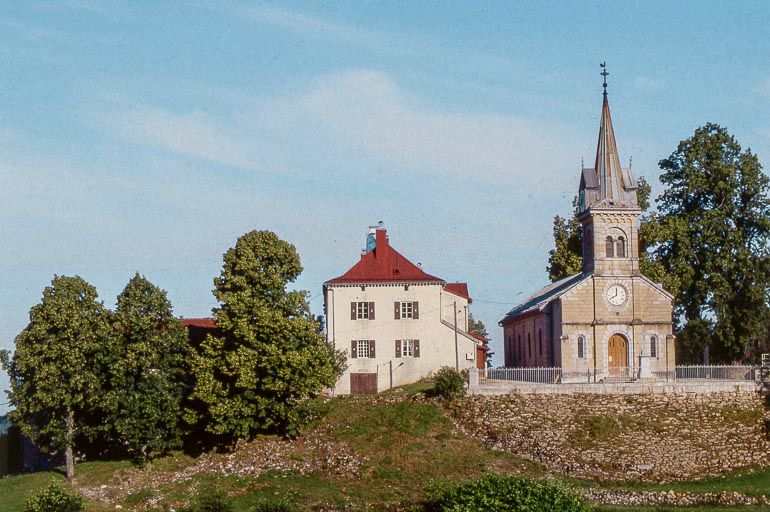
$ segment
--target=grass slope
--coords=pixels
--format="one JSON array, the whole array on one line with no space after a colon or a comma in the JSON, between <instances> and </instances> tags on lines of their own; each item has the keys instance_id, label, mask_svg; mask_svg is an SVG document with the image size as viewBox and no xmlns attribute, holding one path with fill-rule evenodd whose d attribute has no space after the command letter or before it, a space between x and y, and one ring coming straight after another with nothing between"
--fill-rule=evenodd
<instances>
[{"instance_id":1,"label":"grass slope","mask_svg":"<svg viewBox=\"0 0 770 512\"><path fill-rule=\"evenodd\" d=\"M211 464L199 471L200 461L178 452L156 460L140 470L125 462L88 462L77 465L76 487L89 495L88 512L103 512L121 506L123 510L163 510L185 504L200 490L218 489L230 495L237 511L246 511L259 502L277 497L286 498L298 511L345 510L405 511L424 497L431 483L465 481L488 472L504 474L524 474L536 477L547 475L547 469L541 465L523 460L506 453L489 450L478 441L455 430L439 404L419 398L426 386L421 384L373 397L353 396L317 402L314 421L308 426L306 436L288 444L268 437L254 441L258 445L285 447L290 454L284 458L299 468L305 460L329 456L311 439L322 439L336 448L343 447L350 457L361 462L349 473L323 470L270 469L245 476L220 469L230 463L248 464L255 453L277 458L274 452L238 450L231 454L209 454ZM662 485L626 483L607 484L617 488L635 490L708 492L735 491L753 495L770 493L770 468L749 474L732 475L722 478ZM41 473L0 479L0 509L4 512L22 512L25 500L53 479L64 480L60 473ZM706 510L711 511L770 510L762 507L699 507L689 508L650 508L602 507L598 510ZM597 484L569 479L570 483L580 486Z\"/></svg>"}]
</instances>

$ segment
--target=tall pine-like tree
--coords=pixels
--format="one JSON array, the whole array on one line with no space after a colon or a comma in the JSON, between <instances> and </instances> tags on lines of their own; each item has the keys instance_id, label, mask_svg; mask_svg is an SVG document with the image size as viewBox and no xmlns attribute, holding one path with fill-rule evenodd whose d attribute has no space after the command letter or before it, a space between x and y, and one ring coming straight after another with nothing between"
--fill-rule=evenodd
<instances>
[{"instance_id":1,"label":"tall pine-like tree","mask_svg":"<svg viewBox=\"0 0 770 512\"><path fill-rule=\"evenodd\" d=\"M193 370L196 382L192 398L200 403L207 412L206 430L230 438L246 438L261 430L291 434L295 433L300 419L299 406L302 401L333 385L343 369L343 355L326 345L307 303L307 291L286 291L287 284L294 282L302 270L299 257L294 247L269 231L252 231L239 238L235 247L226 252L221 276L215 279L214 294L221 304L215 311L215 320L221 335L208 335L193 359Z\"/></svg>"},{"instance_id":2,"label":"tall pine-like tree","mask_svg":"<svg viewBox=\"0 0 770 512\"><path fill-rule=\"evenodd\" d=\"M30 322L15 340L15 351L12 358L4 351L0 359L10 378L11 389L8 394L14 409L9 415L12 421L16 425L39 446L50 451L64 451L67 477L74 477L74 456L76 439L90 437L98 426L88 420L94 417L93 409L103 388L104 380L101 370L104 365L111 333L110 314L97 299L96 289L80 277L55 276L50 286L45 288L41 302L30 310Z\"/></svg>"}]
</instances>

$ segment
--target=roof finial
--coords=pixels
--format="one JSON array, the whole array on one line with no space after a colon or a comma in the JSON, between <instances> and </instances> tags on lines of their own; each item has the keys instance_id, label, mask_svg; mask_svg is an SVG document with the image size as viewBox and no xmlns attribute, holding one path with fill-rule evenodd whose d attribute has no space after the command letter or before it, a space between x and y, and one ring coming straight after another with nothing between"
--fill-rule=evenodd
<instances>
[{"instance_id":1,"label":"roof finial","mask_svg":"<svg viewBox=\"0 0 770 512\"><path fill-rule=\"evenodd\" d=\"M599 75L603 76L603 88L604 89L603 94L606 99L607 95L607 77L609 74L606 70L606 61L600 64L601 69L602 67L602 71Z\"/></svg>"}]
</instances>

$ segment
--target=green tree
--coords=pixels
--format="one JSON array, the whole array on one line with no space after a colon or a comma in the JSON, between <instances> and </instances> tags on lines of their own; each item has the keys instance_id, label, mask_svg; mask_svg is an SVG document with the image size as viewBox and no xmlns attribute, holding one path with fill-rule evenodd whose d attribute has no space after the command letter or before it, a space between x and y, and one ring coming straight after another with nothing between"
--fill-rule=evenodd
<instances>
[{"instance_id":1,"label":"green tree","mask_svg":"<svg viewBox=\"0 0 770 512\"><path fill-rule=\"evenodd\" d=\"M214 294L221 304L214 311L220 335L208 335L192 360L196 382L192 397L204 405L208 415L206 429L212 433L233 438L245 438L259 431L276 431L290 435L295 433L300 417L298 405L304 400L333 385L343 369L344 355L327 347L309 308L306 291L286 291L286 286L297 278L302 270L299 257L294 247L269 231L252 231L239 238L235 247L225 252L223 270L215 282Z\"/></svg>"},{"instance_id":2,"label":"green tree","mask_svg":"<svg viewBox=\"0 0 770 512\"><path fill-rule=\"evenodd\" d=\"M9 415L12 421L38 445L51 451L65 451L67 478L74 477L74 452L76 436L91 435L93 426L85 420L92 415L92 409L103 384L103 378L99 369L103 367L105 347L110 337L110 314L97 299L96 289L80 277L55 276L50 286L45 288L41 302L30 310L30 322L16 338L14 355L11 359L7 351L2 353L2 366L9 373L11 389L8 394L14 409Z\"/></svg>"},{"instance_id":3,"label":"green tree","mask_svg":"<svg viewBox=\"0 0 770 512\"><path fill-rule=\"evenodd\" d=\"M111 438L133 456L142 461L153 452L162 452L179 446L181 439L180 421L189 349L187 334L180 321L173 316L172 307L165 292L157 287L144 277L136 274L118 297L114 320L115 335L111 348L108 369L108 390L104 393L102 401Z\"/></svg>"},{"instance_id":4,"label":"green tree","mask_svg":"<svg viewBox=\"0 0 770 512\"><path fill-rule=\"evenodd\" d=\"M654 244L653 254L665 272L677 278L675 317L679 327L678 340L686 358L692 360L698 358L704 347L708 347L711 357L719 361L732 361L740 358L767 336L768 300L770 285L770 180L763 172L758 157L749 150L743 151L737 141L721 126L710 123L695 131L692 137L680 142L676 150L658 163L663 171L660 180L667 188L658 200L658 212L648 230L648 242Z\"/></svg>"},{"instance_id":5,"label":"green tree","mask_svg":"<svg viewBox=\"0 0 770 512\"><path fill-rule=\"evenodd\" d=\"M469 313L468 318L468 332L477 334L484 337L486 340L481 344L488 350L485 350L485 362L487 365L491 364L491 359L494 354L494 352L489 351L489 337L487 329L483 321L475 319L472 313Z\"/></svg>"},{"instance_id":6,"label":"green tree","mask_svg":"<svg viewBox=\"0 0 770 512\"><path fill-rule=\"evenodd\" d=\"M576 196L573 200L573 215L569 218L555 216L553 223L553 232L555 248L549 251L549 263L546 269L552 282L582 272L582 227L577 218L578 214L578 199ZM647 251L647 247L644 243L645 224L649 221L650 215L642 215L640 222L640 266L643 272L651 278L659 281L664 276L660 268L656 265ZM649 209L650 204L651 186L643 176L637 180L637 199L639 207L645 212Z\"/></svg>"},{"instance_id":7,"label":"green tree","mask_svg":"<svg viewBox=\"0 0 770 512\"><path fill-rule=\"evenodd\" d=\"M469 313L468 320L468 332L474 333L482 336L486 338L488 337L488 332L486 327L483 321L475 319L472 313Z\"/></svg>"}]
</instances>

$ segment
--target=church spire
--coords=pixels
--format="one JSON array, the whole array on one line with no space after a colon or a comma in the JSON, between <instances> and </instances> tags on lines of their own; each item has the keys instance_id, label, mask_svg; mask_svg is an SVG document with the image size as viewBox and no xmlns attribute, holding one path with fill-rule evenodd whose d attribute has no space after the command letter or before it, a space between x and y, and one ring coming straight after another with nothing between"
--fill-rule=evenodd
<instances>
[{"instance_id":1,"label":"church spire","mask_svg":"<svg viewBox=\"0 0 770 512\"><path fill-rule=\"evenodd\" d=\"M599 65L603 69L600 74L603 78L603 101L594 169L584 169L580 187L581 211L586 209L595 204L604 207L637 207L636 188L636 182L629 168L622 168L620 162L610 111L607 92L607 77L606 62Z\"/></svg>"}]
</instances>

